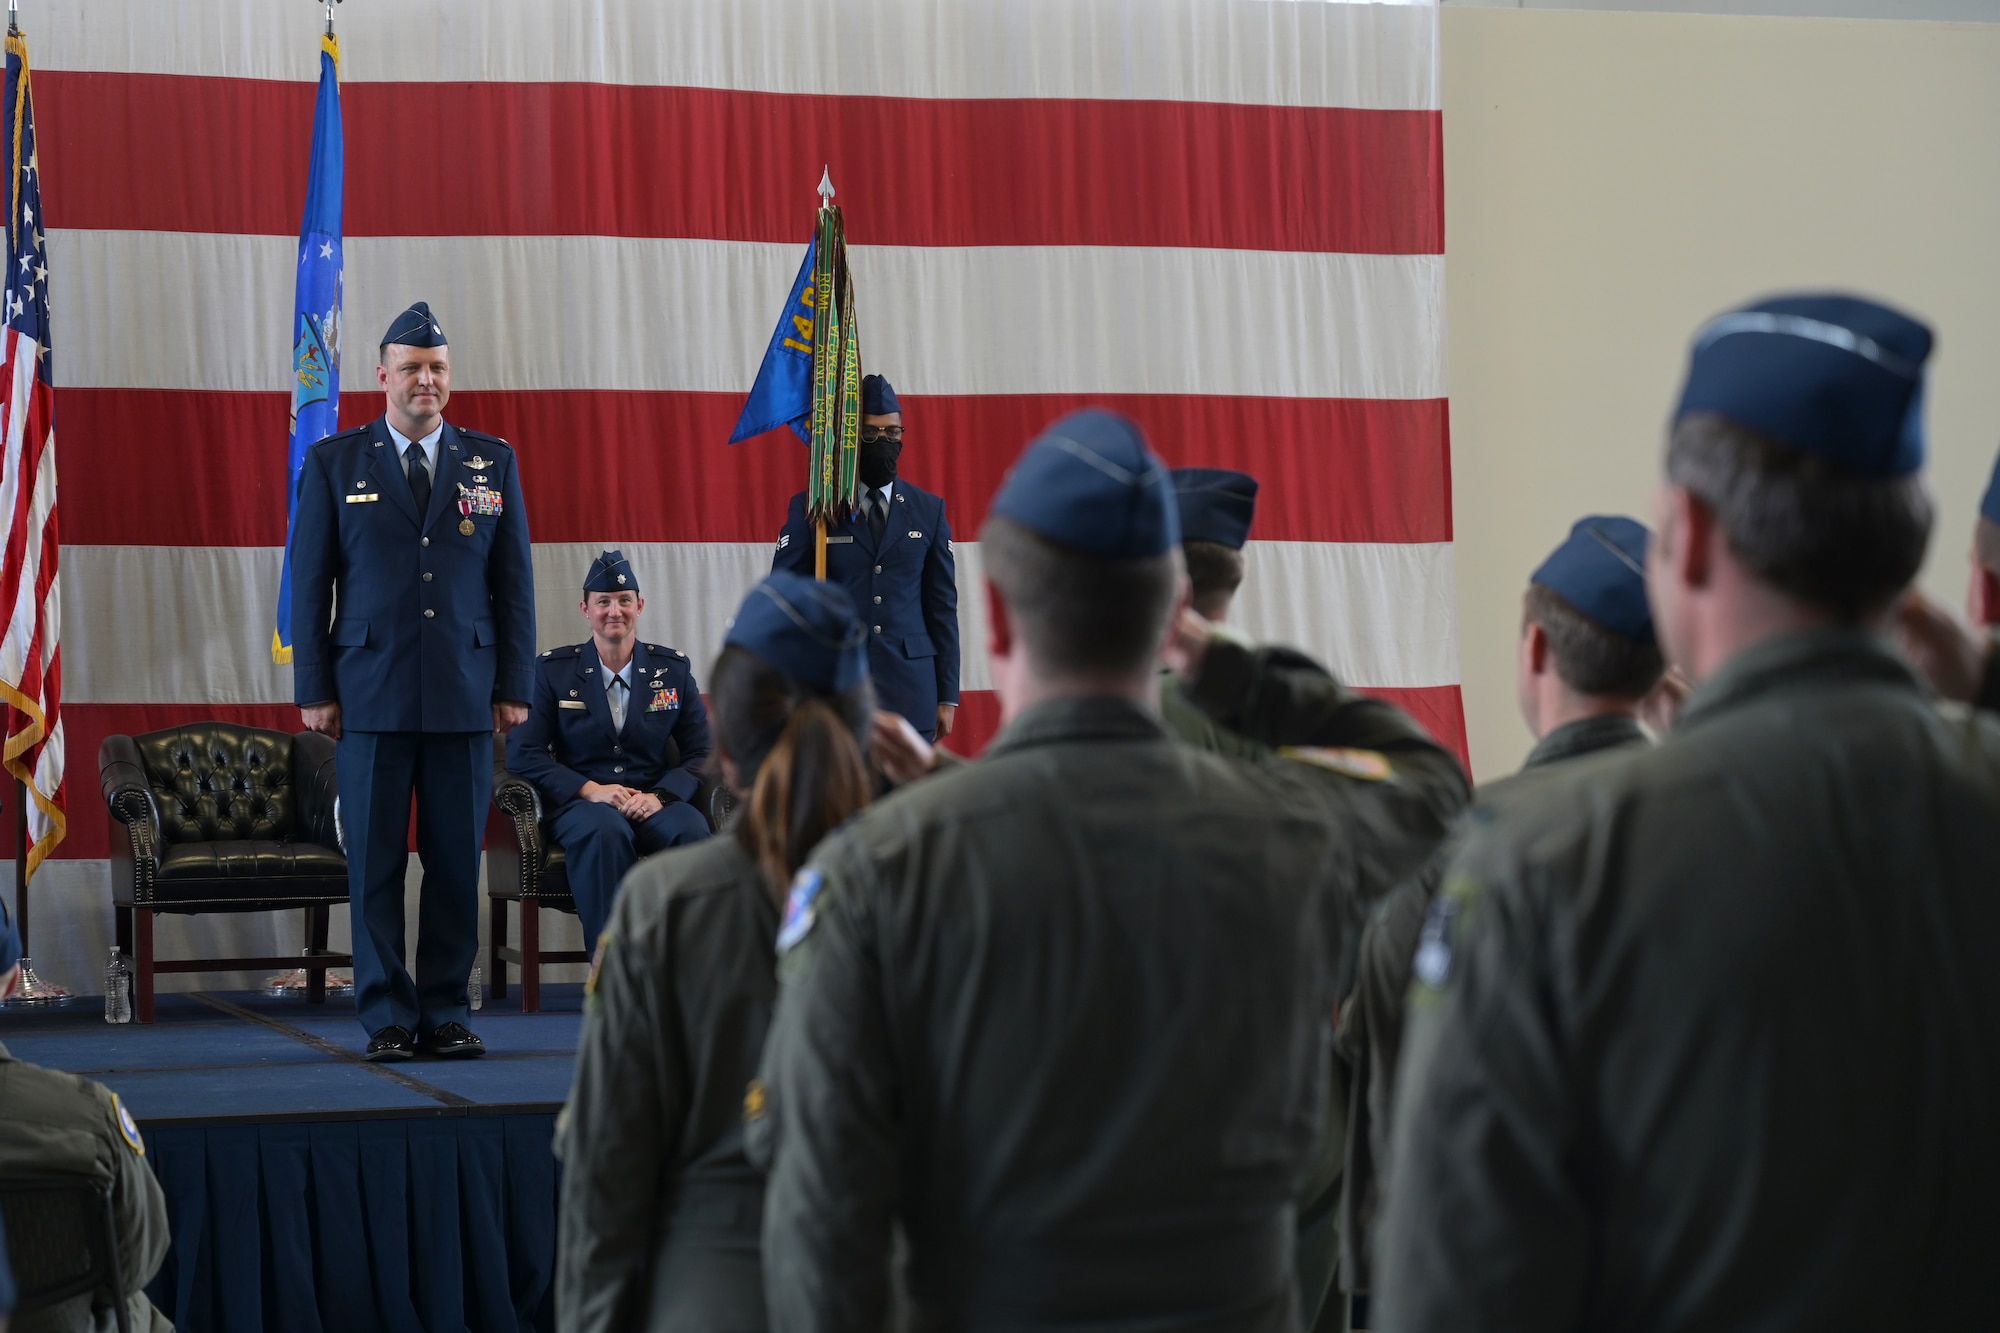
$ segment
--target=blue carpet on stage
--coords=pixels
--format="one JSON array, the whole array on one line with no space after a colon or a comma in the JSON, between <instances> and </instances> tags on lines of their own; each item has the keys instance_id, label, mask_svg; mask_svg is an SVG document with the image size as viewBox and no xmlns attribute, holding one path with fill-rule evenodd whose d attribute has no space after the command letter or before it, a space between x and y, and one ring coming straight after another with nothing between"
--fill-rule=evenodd
<instances>
[{"instance_id":1,"label":"blue carpet on stage","mask_svg":"<svg viewBox=\"0 0 2000 1333\"><path fill-rule=\"evenodd\" d=\"M0 1017L0 1038L19 1059L88 1076L112 1088L139 1121L168 1206L173 1248L148 1293L183 1333L517 1332L552 1330L557 1170L550 1148L555 1114L568 1091L581 1019L580 986L544 986L542 1014L524 1015L511 1005L490 1006L472 1016L489 1052L479 1059L374 1065L360 1059L366 1042L348 998L334 995L323 1006L257 993L161 995L153 1026L109 1026L97 1000L80 1000L67 1010L11 1011Z\"/></svg>"}]
</instances>

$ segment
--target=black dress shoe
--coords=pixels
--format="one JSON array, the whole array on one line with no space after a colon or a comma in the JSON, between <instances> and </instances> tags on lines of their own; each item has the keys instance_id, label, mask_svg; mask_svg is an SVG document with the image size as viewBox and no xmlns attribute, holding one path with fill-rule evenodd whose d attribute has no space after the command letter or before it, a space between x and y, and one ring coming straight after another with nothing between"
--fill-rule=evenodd
<instances>
[{"instance_id":1,"label":"black dress shoe","mask_svg":"<svg viewBox=\"0 0 2000 1333\"><path fill-rule=\"evenodd\" d=\"M430 1054L441 1057L463 1057L483 1055L485 1049L482 1040L462 1023L448 1022L429 1031L423 1038L423 1047Z\"/></svg>"},{"instance_id":2,"label":"black dress shoe","mask_svg":"<svg viewBox=\"0 0 2000 1333\"><path fill-rule=\"evenodd\" d=\"M390 1025L373 1032L366 1050L365 1059L377 1062L389 1062L409 1060L415 1056L415 1042L411 1033L401 1026Z\"/></svg>"}]
</instances>

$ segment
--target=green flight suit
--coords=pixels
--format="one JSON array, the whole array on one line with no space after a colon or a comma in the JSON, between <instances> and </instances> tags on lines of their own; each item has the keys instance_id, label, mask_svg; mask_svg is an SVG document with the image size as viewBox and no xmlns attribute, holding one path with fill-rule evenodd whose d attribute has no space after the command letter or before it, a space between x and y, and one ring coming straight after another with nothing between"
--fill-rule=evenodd
<instances>
[{"instance_id":1,"label":"green flight suit","mask_svg":"<svg viewBox=\"0 0 2000 1333\"><path fill-rule=\"evenodd\" d=\"M891 1220L907 1231L909 1322L917 1330L1022 1328L1288 1330L1297 1326L1293 1200L1324 1122L1336 969L1363 912L1435 847L1468 793L1456 761L1398 709L1354 694L1298 655L1213 642L1190 697L1225 725L1261 743L1348 747L1233 762L1171 741L1152 712L1115 697L1052 699L1015 717L979 760L892 795L823 843L787 904L780 1004L762 1066L772 1163L764 1240L773 1325L798 1333L878 1329L886 1307Z\"/></svg>"},{"instance_id":2,"label":"green flight suit","mask_svg":"<svg viewBox=\"0 0 2000 1333\"><path fill-rule=\"evenodd\" d=\"M1670 738L1646 753L1576 761L1522 795L1483 806L1422 933L1396 1110L1378 1279L1381 1327L1407 1333L1495 1329L1748 1330L1985 1328L2000 1305L1992 1223L2000 1188L2000 1007L2000 718L1932 703L1886 642L1856 630L1822 629L1770 637L1740 652L1694 694Z\"/></svg>"},{"instance_id":3,"label":"green flight suit","mask_svg":"<svg viewBox=\"0 0 2000 1333\"><path fill-rule=\"evenodd\" d=\"M109 1090L90 1080L16 1060L0 1045L0 1178L56 1175L81 1177L110 1184L114 1230L131 1324L136 1333L171 1333L172 1323L153 1307L142 1291L164 1261L170 1239L163 1191L144 1159L143 1140L129 1113ZM103 1333L116 1327L115 1308L86 1293L48 1309L14 1315L10 1333Z\"/></svg>"},{"instance_id":4,"label":"green flight suit","mask_svg":"<svg viewBox=\"0 0 2000 1333\"><path fill-rule=\"evenodd\" d=\"M698 1333L749 1333L766 1327L759 1253L764 1178L743 1155L743 1108L776 997L773 947L779 912L762 873L731 831L711 840L652 856L623 880L593 979L571 1093L556 1144L564 1162L556 1291L559 1326L569 1333L637 1329Z\"/></svg>"},{"instance_id":5,"label":"green flight suit","mask_svg":"<svg viewBox=\"0 0 2000 1333\"><path fill-rule=\"evenodd\" d=\"M1335 1046L1353 1072L1346 1150L1346 1187L1341 1193L1342 1289L1353 1292L1368 1292L1381 1203L1380 1174L1387 1161L1393 1090L1402 1047L1405 1002L1421 928L1459 840L1455 837L1440 848L1419 874L1401 883L1383 902L1362 932L1355 984L1341 1011ZM1648 734L1632 716L1619 714L1582 719L1554 728L1533 747L1519 772L1480 785L1475 791L1475 807L1517 793L1563 762L1611 750L1629 750L1650 745Z\"/></svg>"}]
</instances>

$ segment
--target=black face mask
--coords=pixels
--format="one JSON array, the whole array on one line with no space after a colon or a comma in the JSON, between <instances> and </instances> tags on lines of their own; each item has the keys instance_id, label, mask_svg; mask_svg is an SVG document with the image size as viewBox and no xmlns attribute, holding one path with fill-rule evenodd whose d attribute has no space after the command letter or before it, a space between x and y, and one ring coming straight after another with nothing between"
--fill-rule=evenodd
<instances>
[{"instance_id":1,"label":"black face mask","mask_svg":"<svg viewBox=\"0 0 2000 1333\"><path fill-rule=\"evenodd\" d=\"M877 489L892 482L896 476L898 460L902 446L901 442L882 437L872 441L862 441L859 446L858 475L863 485L871 489Z\"/></svg>"}]
</instances>

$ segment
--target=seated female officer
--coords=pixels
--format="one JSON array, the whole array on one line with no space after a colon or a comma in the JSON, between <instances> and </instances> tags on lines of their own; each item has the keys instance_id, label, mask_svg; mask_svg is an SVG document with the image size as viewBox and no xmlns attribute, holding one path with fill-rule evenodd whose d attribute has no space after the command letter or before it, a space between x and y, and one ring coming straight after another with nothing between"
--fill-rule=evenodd
<instances>
[{"instance_id":1,"label":"seated female officer","mask_svg":"<svg viewBox=\"0 0 2000 1333\"><path fill-rule=\"evenodd\" d=\"M742 1109L776 997L774 946L785 888L820 838L868 803L874 787L863 750L873 710L866 633L844 589L793 574L773 574L752 591L738 611L711 676L711 714L722 776L744 804L722 836L644 860L625 880L599 951L571 1095L556 1136L564 1163L557 1293L559 1325L572 1333L638 1328L716 1333L765 1328L760 1245L763 1179L744 1156Z\"/></svg>"},{"instance_id":2,"label":"seated female officer","mask_svg":"<svg viewBox=\"0 0 2000 1333\"><path fill-rule=\"evenodd\" d=\"M593 630L590 641L549 649L536 661L530 718L507 737L507 765L537 788L565 857L567 878L588 947L595 947L621 881L641 856L709 837L709 824L693 804L710 751L710 725L687 655L675 649L641 640L636 631L645 606L636 573L619 550L600 554L585 578L580 609Z\"/></svg>"}]
</instances>

